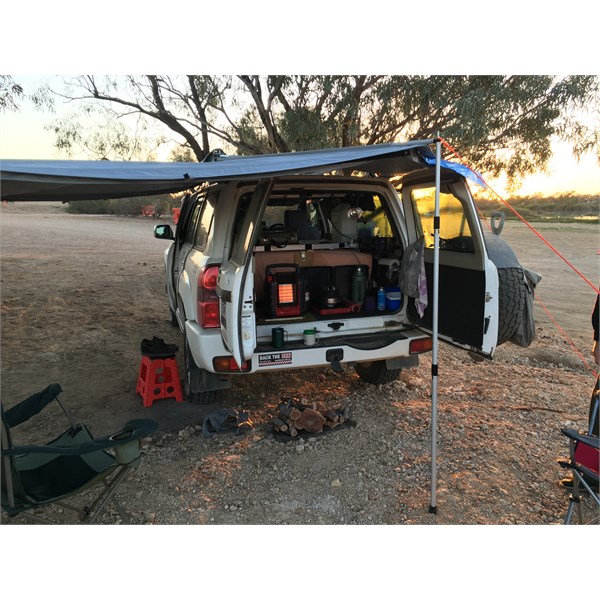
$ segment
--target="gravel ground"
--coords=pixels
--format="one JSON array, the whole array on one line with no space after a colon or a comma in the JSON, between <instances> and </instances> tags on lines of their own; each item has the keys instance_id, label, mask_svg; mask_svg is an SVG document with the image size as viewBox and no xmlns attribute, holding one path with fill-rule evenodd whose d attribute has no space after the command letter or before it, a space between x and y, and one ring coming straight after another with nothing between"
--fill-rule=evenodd
<instances>
[{"instance_id":1,"label":"gravel ground","mask_svg":"<svg viewBox=\"0 0 600 600\"><path fill-rule=\"evenodd\" d=\"M565 474L555 462L568 451L560 427L584 428L593 377L545 315L536 313L538 336L529 349L507 344L499 348L493 361L478 362L444 344L440 349L437 514L431 514L431 440L430 357L424 357L418 369L403 372L399 380L381 388L362 383L351 369L340 375L324 369L243 377L214 406L198 407L167 400L143 410L135 394L140 339L154 335L178 344L179 336L166 319L160 242L150 239L152 223L141 219L95 218L2 208L2 400L6 407L57 380L63 385L63 400L99 435L135 416L156 418L161 428L145 442L143 462L124 483L120 499L136 525L263 525L251 528L134 528L141 549L149 532L174 554L147 557L164 568L205 561L222 577L243 565L241 578L266 570L265 592L273 581L292 598L318 581L327 589L366 593L383 589L398 568L394 558L413 564L412 548L424 553L423 540L446 550L444 569L461 563L451 550L489 541L467 527L452 535L444 528L294 528L268 527L274 525L550 525L562 523L568 496L556 483ZM316 403L318 408L348 407L355 426L285 443L275 439L268 424L282 397L288 395ZM254 427L243 435L227 433L208 438L201 435L204 416L222 407L249 411ZM272 559L290 551L301 559L318 559L319 573L299 587L289 570L283 577ZM376 569L388 568L371 587L353 586L347 570L364 564L356 556L363 556L365 568L377 556ZM499 528L511 549L488 549L486 557L520 556L519 540L529 543L525 528ZM573 339L586 349L591 304L586 295L575 312L581 316ZM565 557L563 534L553 533L550 541L535 552L550 559ZM543 292L548 305L562 300L559 271L554 280L546 276ZM51 419L23 430L26 440L49 434ZM27 540L39 528L11 527L12 539ZM99 523L120 524L119 515L109 508ZM131 528L108 528L120 543ZM581 236L593 248L596 233L584 227ZM471 563L487 570L485 558L473 555ZM393 553L381 552L383 542L393 544ZM261 588L254 579L247 589ZM53 513L61 521L68 515Z\"/></svg>"}]
</instances>

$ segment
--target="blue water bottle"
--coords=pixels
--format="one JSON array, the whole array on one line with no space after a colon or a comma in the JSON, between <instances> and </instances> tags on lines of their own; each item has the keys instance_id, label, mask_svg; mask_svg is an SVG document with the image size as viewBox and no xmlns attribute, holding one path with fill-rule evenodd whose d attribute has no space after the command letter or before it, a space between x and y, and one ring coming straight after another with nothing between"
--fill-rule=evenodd
<instances>
[{"instance_id":1,"label":"blue water bottle","mask_svg":"<svg viewBox=\"0 0 600 600\"><path fill-rule=\"evenodd\" d=\"M377 296L377 308L380 312L381 311L385 310L386 302L386 297L385 290L382 286L378 289Z\"/></svg>"}]
</instances>

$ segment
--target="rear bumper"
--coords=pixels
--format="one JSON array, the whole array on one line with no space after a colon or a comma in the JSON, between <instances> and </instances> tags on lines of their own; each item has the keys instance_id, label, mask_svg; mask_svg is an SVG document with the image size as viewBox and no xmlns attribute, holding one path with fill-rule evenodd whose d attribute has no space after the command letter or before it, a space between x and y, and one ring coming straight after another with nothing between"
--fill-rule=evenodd
<instances>
[{"instance_id":1,"label":"rear bumper","mask_svg":"<svg viewBox=\"0 0 600 600\"><path fill-rule=\"evenodd\" d=\"M250 369L243 374L249 373L279 370L330 366L334 360L341 364L366 362L382 360L394 360L394 368L417 366L418 362L417 355L409 355L410 342L415 339L420 339L430 337L415 328L406 330L354 335L345 334L320 340L313 346L305 346L301 340L293 340L285 343L284 348L275 348L269 343L258 343L250 362ZM215 356L226 356L230 354L223 344L219 329L207 330L200 328L197 323L189 321L186 324L186 333L190 350L198 367L215 373L212 361ZM242 374L237 372L231 374Z\"/></svg>"}]
</instances>

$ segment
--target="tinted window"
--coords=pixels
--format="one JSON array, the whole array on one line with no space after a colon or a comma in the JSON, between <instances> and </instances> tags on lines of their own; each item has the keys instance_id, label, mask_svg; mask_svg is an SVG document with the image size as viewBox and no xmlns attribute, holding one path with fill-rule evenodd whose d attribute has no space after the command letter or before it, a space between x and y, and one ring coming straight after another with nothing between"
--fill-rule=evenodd
<instances>
[{"instance_id":1,"label":"tinted window","mask_svg":"<svg viewBox=\"0 0 600 600\"><path fill-rule=\"evenodd\" d=\"M197 226L202 209L205 203L205 197L199 197L197 202L193 209L186 231L185 238L185 242L189 244L194 244L196 231Z\"/></svg>"},{"instance_id":2,"label":"tinted window","mask_svg":"<svg viewBox=\"0 0 600 600\"><path fill-rule=\"evenodd\" d=\"M196 232L195 241L195 245L200 248L203 249L206 245L213 221L217 195L216 193L212 193L207 196L205 201L203 204L198 226Z\"/></svg>"}]
</instances>

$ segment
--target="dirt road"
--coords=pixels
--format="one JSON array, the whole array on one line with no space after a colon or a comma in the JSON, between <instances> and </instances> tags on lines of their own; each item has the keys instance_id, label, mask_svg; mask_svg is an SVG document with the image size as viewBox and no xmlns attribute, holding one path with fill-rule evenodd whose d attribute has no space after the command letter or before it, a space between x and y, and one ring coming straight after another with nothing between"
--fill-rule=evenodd
<instances>
[{"instance_id":1,"label":"dirt road","mask_svg":"<svg viewBox=\"0 0 600 600\"><path fill-rule=\"evenodd\" d=\"M250 410L255 425L251 435L204 439L200 434L202 418L212 407L198 407L167 400L145 410L135 392L141 339L159 336L169 343L181 343L180 334L169 324L164 290L163 253L168 243L152 238L153 219L66 215L57 205L16 205L0 206L2 401L7 408L53 381L62 384L64 399L80 421L89 423L96 435L114 432L131 417L152 417L160 423L160 431L148 445L145 459L135 477L126 483L133 491L127 506L140 523L358 523L400 524L559 523L567 502L556 482L563 474L554 462L568 447L558 430L565 425L584 427L593 377L545 313L536 304L537 340L526 350L510 344L499 347L495 361L478 364L444 346L440 356L440 425L439 514L429 515L429 358L383 391L361 383L351 370L340 376L328 370L250 376L239 380L218 405ZM504 234L525 266L543 274L538 295L589 363L591 340L590 316L595 293L522 224L507 223ZM358 426L311 442L274 442L266 426L282 394L288 393L327 404L350 406ZM535 225L587 277L598 284L598 238L596 225ZM30 440L48 440L48 421L38 426L23 426L23 435ZM118 516L108 513L105 523L118 522Z\"/></svg>"}]
</instances>

